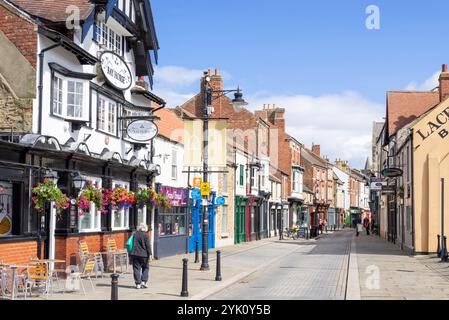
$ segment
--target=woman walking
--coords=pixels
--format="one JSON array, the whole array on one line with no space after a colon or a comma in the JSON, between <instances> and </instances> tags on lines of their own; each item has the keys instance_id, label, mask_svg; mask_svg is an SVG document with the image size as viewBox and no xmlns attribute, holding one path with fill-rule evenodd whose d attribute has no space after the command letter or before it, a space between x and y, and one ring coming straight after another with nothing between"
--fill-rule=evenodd
<instances>
[{"instance_id":1,"label":"woman walking","mask_svg":"<svg viewBox=\"0 0 449 320\"><path fill-rule=\"evenodd\" d=\"M150 241L148 234L148 227L145 223L141 223L134 234L134 240L132 250L130 254L132 260L133 268L134 279L136 284L136 289L144 288L148 287L147 283L149 278L149 259L152 254L151 246Z\"/></svg>"}]
</instances>

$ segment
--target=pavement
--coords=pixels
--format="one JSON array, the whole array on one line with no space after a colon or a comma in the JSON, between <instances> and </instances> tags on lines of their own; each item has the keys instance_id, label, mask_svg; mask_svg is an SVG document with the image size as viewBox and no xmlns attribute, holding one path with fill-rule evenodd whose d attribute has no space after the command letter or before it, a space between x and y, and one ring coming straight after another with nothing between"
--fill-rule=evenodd
<instances>
[{"instance_id":1,"label":"pavement","mask_svg":"<svg viewBox=\"0 0 449 320\"><path fill-rule=\"evenodd\" d=\"M151 262L149 288L136 290L131 273L121 274L119 280L119 300L297 300L419 300L426 299L449 300L449 263L442 263L434 256L408 256L396 246L377 237L363 234L355 238L355 232L351 228L324 234L313 240L288 240L280 241L274 238L222 248L222 281L215 281L216 250L209 250L209 259L210 271L200 271L200 263L194 264L194 254L175 256ZM111 295L111 281L109 273L102 278L94 279L94 291L85 280L86 292L59 292L58 287L48 300L109 300ZM188 258L188 285L189 297L180 297L182 285L182 258ZM43 300L46 296L38 296L31 299ZM64 286L64 280L59 283Z\"/></svg>"}]
</instances>

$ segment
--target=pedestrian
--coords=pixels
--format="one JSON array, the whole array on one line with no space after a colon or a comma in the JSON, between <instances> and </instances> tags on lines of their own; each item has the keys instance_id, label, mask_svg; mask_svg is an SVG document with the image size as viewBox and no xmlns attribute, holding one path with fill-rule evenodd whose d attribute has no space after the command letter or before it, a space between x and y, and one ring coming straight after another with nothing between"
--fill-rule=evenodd
<instances>
[{"instance_id":1,"label":"pedestrian","mask_svg":"<svg viewBox=\"0 0 449 320\"><path fill-rule=\"evenodd\" d=\"M149 260L152 255L152 252L149 235L148 234L148 227L145 223L141 223L134 234L134 240L132 250L130 254L132 261L134 278L137 289L144 288L148 288L149 272Z\"/></svg>"},{"instance_id":2,"label":"pedestrian","mask_svg":"<svg viewBox=\"0 0 449 320\"><path fill-rule=\"evenodd\" d=\"M366 230L367 235L369 236L370 234L370 221L368 217L365 217L363 223L363 225Z\"/></svg>"}]
</instances>

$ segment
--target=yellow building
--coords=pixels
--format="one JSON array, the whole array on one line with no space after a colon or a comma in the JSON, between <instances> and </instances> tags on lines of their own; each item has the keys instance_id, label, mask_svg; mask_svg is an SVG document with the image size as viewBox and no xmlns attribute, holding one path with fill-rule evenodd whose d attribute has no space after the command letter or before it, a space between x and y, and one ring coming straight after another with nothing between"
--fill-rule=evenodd
<instances>
[{"instance_id":1,"label":"yellow building","mask_svg":"<svg viewBox=\"0 0 449 320\"><path fill-rule=\"evenodd\" d=\"M449 236L449 100L446 100L420 117L411 127L413 151L413 157L411 166L413 171L413 200L415 248L415 253L423 253L436 252L437 248L437 235L441 234L442 220L442 196L445 199L444 210L446 216L444 226L445 234ZM442 179L444 179L444 192L442 186Z\"/></svg>"}]
</instances>

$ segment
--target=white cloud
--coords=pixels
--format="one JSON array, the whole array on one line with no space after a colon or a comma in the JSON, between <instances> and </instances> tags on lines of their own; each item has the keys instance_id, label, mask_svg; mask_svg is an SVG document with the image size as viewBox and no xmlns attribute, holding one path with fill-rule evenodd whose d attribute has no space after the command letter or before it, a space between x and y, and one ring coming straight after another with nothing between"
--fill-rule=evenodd
<instances>
[{"instance_id":1,"label":"white cloud","mask_svg":"<svg viewBox=\"0 0 449 320\"><path fill-rule=\"evenodd\" d=\"M203 71L198 69L188 69L183 67L173 66L165 66L156 68L155 73L155 83L163 86L167 85L174 86L188 86L199 83L199 81L203 75Z\"/></svg>"},{"instance_id":2,"label":"white cloud","mask_svg":"<svg viewBox=\"0 0 449 320\"><path fill-rule=\"evenodd\" d=\"M313 143L321 145L322 155L329 157L331 161L339 158L348 160L353 167L363 168L367 157L371 156L372 123L376 120L380 120L384 113L384 106L363 98L360 94L348 91L341 94L320 96L316 97L303 95L289 96L276 96L258 97L251 101L250 105L252 110L261 109L264 104L275 104L286 109L286 124L288 133L310 148Z\"/></svg>"},{"instance_id":3,"label":"white cloud","mask_svg":"<svg viewBox=\"0 0 449 320\"><path fill-rule=\"evenodd\" d=\"M407 85L405 89L405 90L416 91L416 90L421 91L428 91L433 89L439 86L439 79L440 71L437 71L430 77L420 84L415 83L417 82L412 82Z\"/></svg>"}]
</instances>

